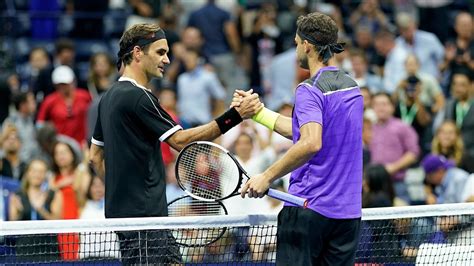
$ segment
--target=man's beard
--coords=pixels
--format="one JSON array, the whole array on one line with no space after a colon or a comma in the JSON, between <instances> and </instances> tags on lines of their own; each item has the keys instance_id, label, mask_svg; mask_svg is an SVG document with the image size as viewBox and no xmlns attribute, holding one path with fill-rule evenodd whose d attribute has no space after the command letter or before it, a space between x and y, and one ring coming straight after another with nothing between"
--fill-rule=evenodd
<instances>
[{"instance_id":1,"label":"man's beard","mask_svg":"<svg viewBox=\"0 0 474 266\"><path fill-rule=\"evenodd\" d=\"M304 58L299 58L299 66L304 69L308 69L309 71L308 57L306 56L302 57Z\"/></svg>"}]
</instances>

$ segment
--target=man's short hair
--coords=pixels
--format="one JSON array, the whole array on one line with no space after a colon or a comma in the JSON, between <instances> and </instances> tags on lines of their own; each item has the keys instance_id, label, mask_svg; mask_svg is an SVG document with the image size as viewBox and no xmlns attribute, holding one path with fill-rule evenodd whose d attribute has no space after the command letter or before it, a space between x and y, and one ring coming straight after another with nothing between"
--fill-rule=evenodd
<instances>
[{"instance_id":1,"label":"man's short hair","mask_svg":"<svg viewBox=\"0 0 474 266\"><path fill-rule=\"evenodd\" d=\"M13 104L14 104L16 110L19 111L21 104L27 102L27 98L28 94L27 92L20 92L13 94L11 99Z\"/></svg>"},{"instance_id":2,"label":"man's short hair","mask_svg":"<svg viewBox=\"0 0 474 266\"><path fill-rule=\"evenodd\" d=\"M65 38L61 38L63 39L59 39L55 44L55 53L58 54L65 50L75 50L75 46L73 41L69 39Z\"/></svg>"},{"instance_id":3,"label":"man's short hair","mask_svg":"<svg viewBox=\"0 0 474 266\"><path fill-rule=\"evenodd\" d=\"M308 14L299 16L296 23L299 32L303 33L305 35L310 37L316 41L320 45L326 45L333 44L337 43L338 37L338 28L336 22L330 17L324 14L315 12Z\"/></svg>"},{"instance_id":4,"label":"man's short hair","mask_svg":"<svg viewBox=\"0 0 474 266\"><path fill-rule=\"evenodd\" d=\"M458 68L454 73L453 71L452 76L457 75L462 75L466 76L471 84L474 80L474 71L473 71L466 67L461 67L463 68Z\"/></svg>"},{"instance_id":5,"label":"man's short hair","mask_svg":"<svg viewBox=\"0 0 474 266\"><path fill-rule=\"evenodd\" d=\"M395 105L395 103L394 103L392 98L391 95L385 92L378 92L374 94L373 93L372 99L374 99L374 98L382 96L383 97L387 97L389 101L392 105Z\"/></svg>"},{"instance_id":6,"label":"man's short hair","mask_svg":"<svg viewBox=\"0 0 474 266\"><path fill-rule=\"evenodd\" d=\"M128 48L138 42L138 40L152 38L150 36L161 29L158 24L136 24L131 27L124 32L119 42L120 50L126 51ZM132 53L127 53L121 59L125 65L129 64L132 60ZM149 46L149 44L141 47L146 53Z\"/></svg>"}]
</instances>

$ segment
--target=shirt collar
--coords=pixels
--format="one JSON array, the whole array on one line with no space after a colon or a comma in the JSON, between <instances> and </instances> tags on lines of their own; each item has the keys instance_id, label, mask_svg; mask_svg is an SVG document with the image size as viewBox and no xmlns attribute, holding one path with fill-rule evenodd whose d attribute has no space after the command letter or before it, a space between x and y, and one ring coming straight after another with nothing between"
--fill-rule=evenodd
<instances>
[{"instance_id":1,"label":"shirt collar","mask_svg":"<svg viewBox=\"0 0 474 266\"><path fill-rule=\"evenodd\" d=\"M131 78L122 76L117 80L120 81L127 81L131 83L135 86L145 90L149 92L152 92L151 89L149 89L139 84L138 83L137 81Z\"/></svg>"}]
</instances>

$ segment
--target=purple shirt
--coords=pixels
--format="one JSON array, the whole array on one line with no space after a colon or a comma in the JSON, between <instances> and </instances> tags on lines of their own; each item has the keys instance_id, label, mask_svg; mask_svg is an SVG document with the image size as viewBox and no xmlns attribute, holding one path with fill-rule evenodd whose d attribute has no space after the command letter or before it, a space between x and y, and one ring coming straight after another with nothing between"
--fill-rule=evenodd
<instances>
[{"instance_id":1,"label":"purple shirt","mask_svg":"<svg viewBox=\"0 0 474 266\"><path fill-rule=\"evenodd\" d=\"M296 90L295 101L292 122L293 142L296 143L300 139L300 127L309 122L315 122L322 126L322 149L303 165L292 172L290 180L289 193L308 199L308 208L330 218L339 219L361 218L362 174L363 168L362 155L363 98L357 85L349 76L335 67L325 67L320 70L314 78L299 84Z\"/></svg>"},{"instance_id":2,"label":"purple shirt","mask_svg":"<svg viewBox=\"0 0 474 266\"><path fill-rule=\"evenodd\" d=\"M410 126L398 119L393 117L385 123L377 123L372 126L372 138L369 147L371 155L371 162L376 163L385 164L392 163L400 159L406 152L411 152L418 156L420 152L420 148L418 142L418 136L415 130ZM405 170L401 170L393 175L393 179L397 181L404 180L405 174Z\"/></svg>"}]
</instances>

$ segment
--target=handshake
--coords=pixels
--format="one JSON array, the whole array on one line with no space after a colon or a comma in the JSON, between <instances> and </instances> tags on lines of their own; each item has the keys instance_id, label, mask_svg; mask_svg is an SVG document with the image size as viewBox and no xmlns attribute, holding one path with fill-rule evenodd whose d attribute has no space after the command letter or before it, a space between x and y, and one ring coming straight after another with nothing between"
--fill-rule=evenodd
<instances>
[{"instance_id":1,"label":"handshake","mask_svg":"<svg viewBox=\"0 0 474 266\"><path fill-rule=\"evenodd\" d=\"M240 115L242 119L247 119L252 117L264 108L264 104L260 101L258 93L253 93L252 89L248 90L250 91L237 90L234 92L232 102L230 105L230 108L235 108Z\"/></svg>"}]
</instances>

